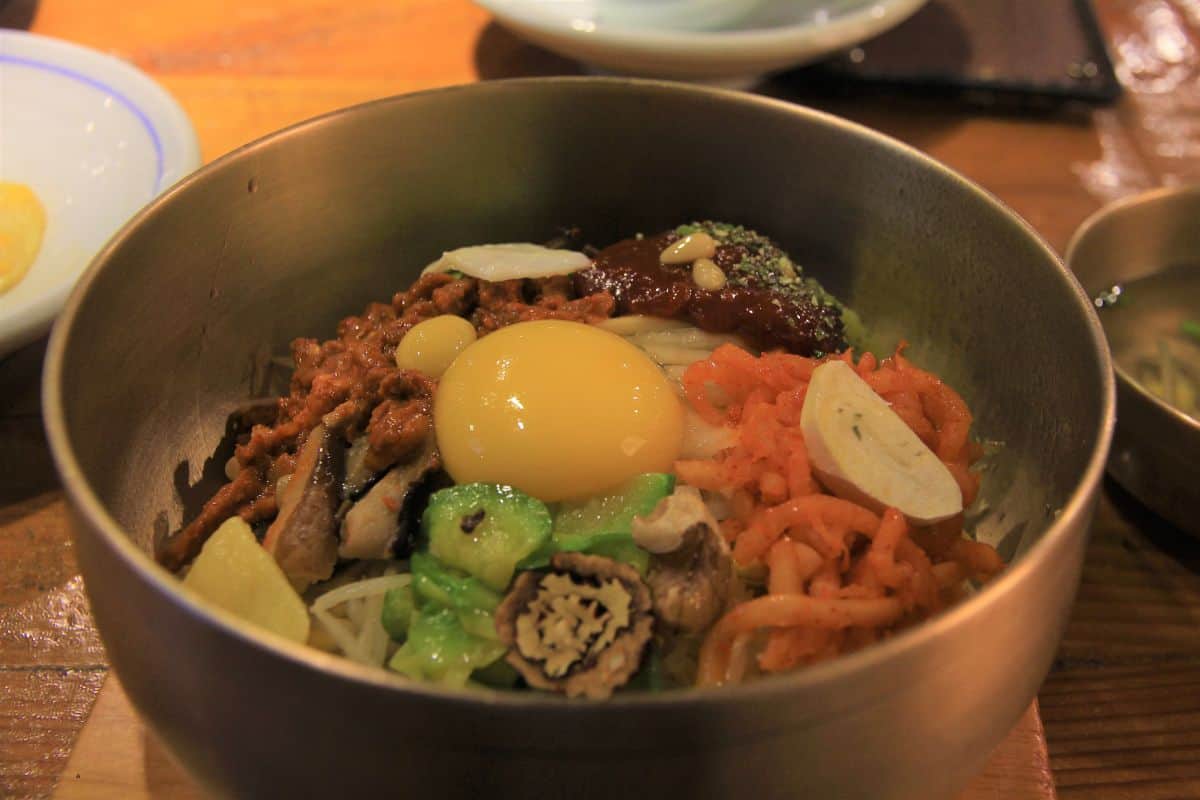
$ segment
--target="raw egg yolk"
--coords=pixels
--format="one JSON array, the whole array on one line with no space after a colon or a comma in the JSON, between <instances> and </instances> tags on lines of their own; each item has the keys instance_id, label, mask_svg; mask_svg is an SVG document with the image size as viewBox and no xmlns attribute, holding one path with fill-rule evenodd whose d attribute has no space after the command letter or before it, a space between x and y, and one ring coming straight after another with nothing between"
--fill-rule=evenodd
<instances>
[{"instance_id":1,"label":"raw egg yolk","mask_svg":"<svg viewBox=\"0 0 1200 800\"><path fill-rule=\"evenodd\" d=\"M576 322L546 320L514 324L493 332L466 347L444 373L435 397L434 417L437 442L447 471L457 483L484 482L510 485L547 502L581 498L601 493L640 473L669 471L680 450L684 422L680 400L660 368L636 346L607 331Z\"/></svg>"}]
</instances>

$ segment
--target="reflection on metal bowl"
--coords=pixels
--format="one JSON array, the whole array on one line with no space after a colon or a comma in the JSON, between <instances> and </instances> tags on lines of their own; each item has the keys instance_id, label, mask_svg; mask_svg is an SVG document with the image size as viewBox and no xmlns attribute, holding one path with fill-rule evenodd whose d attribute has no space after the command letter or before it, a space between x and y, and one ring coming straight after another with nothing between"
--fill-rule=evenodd
<instances>
[{"instance_id":1,"label":"reflection on metal bowl","mask_svg":"<svg viewBox=\"0 0 1200 800\"><path fill-rule=\"evenodd\" d=\"M657 82L569 78L487 83L379 101L304 123L234 153L196 174L139 215L100 255L72 299L49 348L44 392L49 438L76 516L76 539L94 613L114 666L136 707L189 769L220 796L371 796L403 792L439 796L800 796L854 798L946 798L965 784L1030 703L1050 664L1078 581L1085 538L1111 431L1113 390L1107 351L1089 300L1051 252L1022 221L970 183L907 147L836 118L763 98ZM259 391L263 365L294 336L327 336L339 318L405 285L440 252L467 242L537 240L565 224L581 225L597 243L697 217L743 221L775 237L834 292L848 299L882 340L909 339L911 356L961 389L976 412L979 435L1005 443L984 479L983 501L968 521L1015 563L977 595L929 622L845 658L745 687L651 695L625 694L594 705L531 693L449 693L268 637L191 597L145 553L155 527L176 524L201 480L230 403Z\"/></svg>"}]
</instances>

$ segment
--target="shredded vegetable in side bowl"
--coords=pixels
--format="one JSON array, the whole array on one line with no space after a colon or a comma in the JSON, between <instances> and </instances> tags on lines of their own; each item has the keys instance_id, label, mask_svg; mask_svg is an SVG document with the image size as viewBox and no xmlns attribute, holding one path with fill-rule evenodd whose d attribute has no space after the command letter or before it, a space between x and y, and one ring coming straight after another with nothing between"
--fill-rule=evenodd
<instances>
[{"instance_id":1,"label":"shredded vegetable in side bowl","mask_svg":"<svg viewBox=\"0 0 1200 800\"><path fill-rule=\"evenodd\" d=\"M871 644L932 616L1005 567L995 550L970 538L962 520L981 488L971 414L959 393L897 351L882 359L848 346L861 338L860 321L771 239L739 225L701 220L596 249L527 244L475 245L446 252L406 290L341 322L335 340L295 340L290 394L271 402L255 401L229 419L236 447L224 484L195 519L156 543L156 557L208 600L276 633L416 681L604 700L615 692L736 684L803 667ZM1180 377L1163 366L1161 376L1177 393Z\"/></svg>"}]
</instances>

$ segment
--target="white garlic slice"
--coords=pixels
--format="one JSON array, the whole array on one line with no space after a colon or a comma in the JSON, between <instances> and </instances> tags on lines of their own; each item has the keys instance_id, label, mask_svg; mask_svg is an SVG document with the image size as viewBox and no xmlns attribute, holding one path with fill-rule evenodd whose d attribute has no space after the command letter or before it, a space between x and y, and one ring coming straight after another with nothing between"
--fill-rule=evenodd
<instances>
[{"instance_id":1,"label":"white garlic slice","mask_svg":"<svg viewBox=\"0 0 1200 800\"><path fill-rule=\"evenodd\" d=\"M457 270L468 276L492 282L524 278L540 278L567 274L588 268L592 263L590 258L581 252L559 249L552 249L532 243L503 243L464 247L443 253L442 257L427 266L423 273Z\"/></svg>"}]
</instances>

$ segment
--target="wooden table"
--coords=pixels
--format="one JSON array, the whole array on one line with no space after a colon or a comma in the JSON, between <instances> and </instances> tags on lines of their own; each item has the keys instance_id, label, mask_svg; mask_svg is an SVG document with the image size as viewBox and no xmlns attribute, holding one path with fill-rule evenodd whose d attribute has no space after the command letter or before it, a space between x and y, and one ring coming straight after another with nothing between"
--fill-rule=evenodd
<instances>
[{"instance_id":1,"label":"wooden table","mask_svg":"<svg viewBox=\"0 0 1200 800\"><path fill-rule=\"evenodd\" d=\"M378 0L339 4L324 0L207 0L200 2L42 0L31 29L122 55L158 79L178 98L195 122L206 161L285 124L358 101L434 86L505 77L579 72L578 66L519 42L465 0ZM1200 544L1148 515L1118 489L1108 484L1097 515L1080 594L1056 663L1039 696L1058 797L1109 800L1200 797ZM0 667L0 796L45 796L53 790L108 671L104 651L93 629L67 532L63 501L44 441L38 405L38 382L44 341L0 361ZM1035 115L881 93L834 96L806 92L794 78L771 84L770 92L818 106L887 132L938 158L999 196L1061 250L1078 224L1102 202L1085 187L1103 188L1106 176L1132 182L1189 177L1187 162L1155 147L1142 124L1148 115L1184 122L1195 105L1185 86L1156 95L1130 92L1113 111L1063 107ZM1149 42L1146 31L1183 18L1183 3L1106 0L1098 4L1113 44L1125 56ZM1184 69L1197 62L1195 30L1183 24L1180 37L1157 43L1180 55ZM1001 759L992 769L1010 769Z\"/></svg>"}]
</instances>

